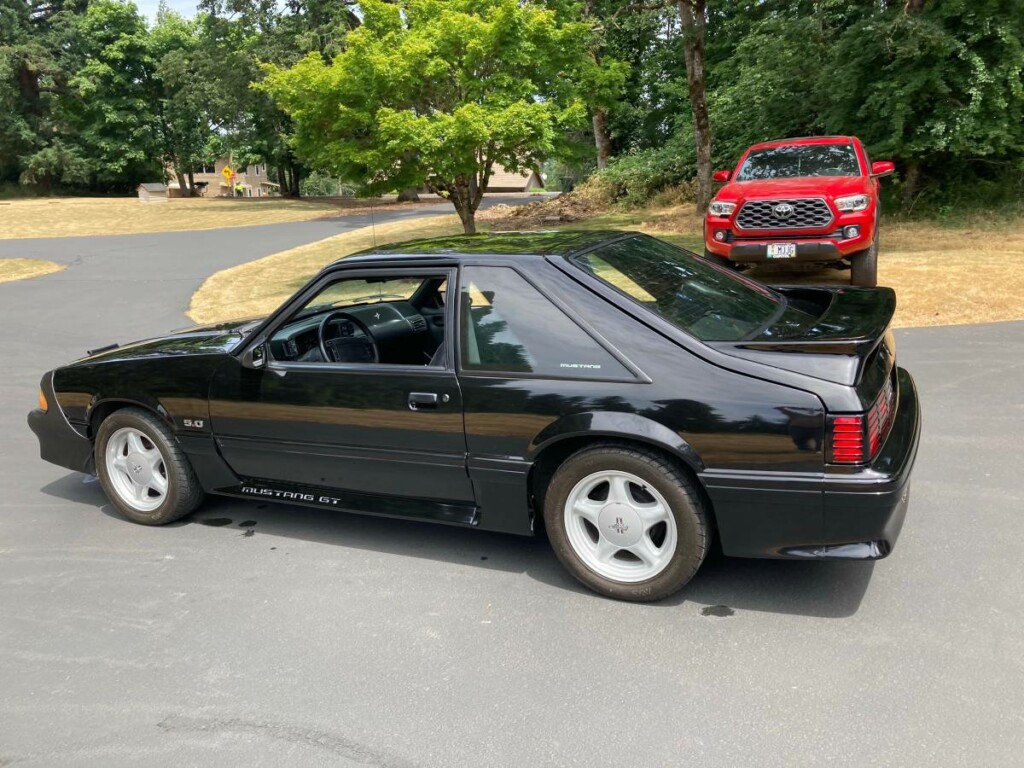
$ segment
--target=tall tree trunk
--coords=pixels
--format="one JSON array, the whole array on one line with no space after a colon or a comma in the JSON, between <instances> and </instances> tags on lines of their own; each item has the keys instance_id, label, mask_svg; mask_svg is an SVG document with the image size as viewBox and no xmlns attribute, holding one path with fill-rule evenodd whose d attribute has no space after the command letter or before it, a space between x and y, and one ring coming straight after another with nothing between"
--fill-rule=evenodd
<instances>
[{"instance_id":1,"label":"tall tree trunk","mask_svg":"<svg viewBox=\"0 0 1024 768\"><path fill-rule=\"evenodd\" d=\"M697 187L696 207L699 214L707 208L712 196L711 133L706 97L704 55L706 16L706 0L678 0L677 4L682 26L684 52L696 147Z\"/></svg>"},{"instance_id":2,"label":"tall tree trunk","mask_svg":"<svg viewBox=\"0 0 1024 768\"><path fill-rule=\"evenodd\" d=\"M190 169L188 173L189 197L192 197L196 196L196 187L194 177L194 170Z\"/></svg>"},{"instance_id":3,"label":"tall tree trunk","mask_svg":"<svg viewBox=\"0 0 1024 768\"><path fill-rule=\"evenodd\" d=\"M191 189L187 182L187 178L185 172L179 168L175 168L175 175L178 182L181 195L184 198L191 197Z\"/></svg>"},{"instance_id":4,"label":"tall tree trunk","mask_svg":"<svg viewBox=\"0 0 1024 768\"><path fill-rule=\"evenodd\" d=\"M909 212L915 204L920 183L920 165L917 160L907 161L902 192L902 199L903 209Z\"/></svg>"},{"instance_id":5,"label":"tall tree trunk","mask_svg":"<svg viewBox=\"0 0 1024 768\"><path fill-rule=\"evenodd\" d=\"M277 177L278 181L279 193L282 196L287 196L288 187L285 170L282 164L278 164L276 168Z\"/></svg>"},{"instance_id":6,"label":"tall tree trunk","mask_svg":"<svg viewBox=\"0 0 1024 768\"><path fill-rule=\"evenodd\" d=\"M602 169L606 168L612 153L611 139L608 127L608 110L604 107L595 107L592 120L597 157L597 168Z\"/></svg>"}]
</instances>

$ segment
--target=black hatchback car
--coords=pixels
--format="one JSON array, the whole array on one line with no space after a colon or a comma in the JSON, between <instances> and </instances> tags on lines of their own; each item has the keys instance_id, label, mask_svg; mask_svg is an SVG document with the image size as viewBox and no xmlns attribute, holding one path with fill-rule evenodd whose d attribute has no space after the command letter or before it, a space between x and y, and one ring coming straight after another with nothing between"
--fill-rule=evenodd
<instances>
[{"instance_id":1,"label":"black hatchback car","mask_svg":"<svg viewBox=\"0 0 1024 768\"><path fill-rule=\"evenodd\" d=\"M343 259L329 266L265 320L195 329L99 352L43 376L39 408L28 416L46 461L98 475L111 502L129 519L144 524L164 524L193 511L208 492L529 535L543 525L560 561L582 583L606 596L651 601L674 593L696 573L715 536L727 556L872 559L888 556L902 527L920 428L918 397L910 374L896 366L891 321L896 301L891 289L767 287L652 237L616 232L476 235L410 242Z\"/></svg>"}]
</instances>

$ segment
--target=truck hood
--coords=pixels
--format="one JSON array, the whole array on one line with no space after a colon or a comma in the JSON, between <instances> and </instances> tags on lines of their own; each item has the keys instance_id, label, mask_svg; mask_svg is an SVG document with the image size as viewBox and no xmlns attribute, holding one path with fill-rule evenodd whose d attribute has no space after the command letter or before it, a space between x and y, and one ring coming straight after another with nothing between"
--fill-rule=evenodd
<instances>
[{"instance_id":1,"label":"truck hood","mask_svg":"<svg viewBox=\"0 0 1024 768\"><path fill-rule=\"evenodd\" d=\"M262 320L246 320L212 325L198 326L173 332L167 335L122 345L114 344L94 350L90 350L87 356L77 361L73 365L84 364L105 363L123 360L170 356L187 356L217 354L227 354L259 324Z\"/></svg>"},{"instance_id":2,"label":"truck hood","mask_svg":"<svg viewBox=\"0 0 1024 768\"><path fill-rule=\"evenodd\" d=\"M750 199L782 198L791 197L834 197L869 192L868 185L863 177L805 177L803 178L760 180L730 182L723 187L716 196L717 200L738 201Z\"/></svg>"},{"instance_id":3,"label":"truck hood","mask_svg":"<svg viewBox=\"0 0 1024 768\"><path fill-rule=\"evenodd\" d=\"M732 342L711 342L711 346L728 355L848 386L856 386L864 380L866 371L873 366L891 367L895 355L890 327L896 304L895 292L889 288L800 288L777 288L799 312L785 312L781 319L765 328L754 338ZM871 381L880 380L878 376L870 376Z\"/></svg>"}]
</instances>

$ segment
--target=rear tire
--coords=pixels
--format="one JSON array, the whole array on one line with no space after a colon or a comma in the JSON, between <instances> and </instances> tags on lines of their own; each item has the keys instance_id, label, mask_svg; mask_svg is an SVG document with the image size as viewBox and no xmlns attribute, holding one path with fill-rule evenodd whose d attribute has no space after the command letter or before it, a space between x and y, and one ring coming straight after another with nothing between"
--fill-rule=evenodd
<instances>
[{"instance_id":1,"label":"rear tire","mask_svg":"<svg viewBox=\"0 0 1024 768\"><path fill-rule=\"evenodd\" d=\"M850 256L851 266L850 282L852 286L865 287L876 287L877 279L878 237L876 233L871 245L868 249L859 252Z\"/></svg>"},{"instance_id":2,"label":"rear tire","mask_svg":"<svg viewBox=\"0 0 1024 768\"><path fill-rule=\"evenodd\" d=\"M544 496L544 520L549 539L559 561L578 581L599 594L618 599L639 602L662 600L681 589L696 574L710 547L711 529L702 499L681 469L657 452L611 444L600 444L571 455L556 471Z\"/></svg>"},{"instance_id":3,"label":"rear tire","mask_svg":"<svg viewBox=\"0 0 1024 768\"><path fill-rule=\"evenodd\" d=\"M148 412L138 408L125 408L114 412L100 424L95 443L95 464L101 484L111 502L123 516L134 522L147 525L162 525L178 519L194 511L204 499L204 493L187 459L165 424Z\"/></svg>"}]
</instances>

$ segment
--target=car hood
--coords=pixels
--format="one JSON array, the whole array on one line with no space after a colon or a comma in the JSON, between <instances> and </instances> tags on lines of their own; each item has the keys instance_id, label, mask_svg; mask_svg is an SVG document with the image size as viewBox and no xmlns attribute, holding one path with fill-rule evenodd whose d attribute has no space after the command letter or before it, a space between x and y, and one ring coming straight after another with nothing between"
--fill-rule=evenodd
<instances>
[{"instance_id":1,"label":"car hood","mask_svg":"<svg viewBox=\"0 0 1024 768\"><path fill-rule=\"evenodd\" d=\"M864 177L806 177L804 178L740 181L730 182L718 192L715 199L735 201L753 199L817 196L835 197L845 195L863 193L868 191Z\"/></svg>"},{"instance_id":2,"label":"car hood","mask_svg":"<svg viewBox=\"0 0 1024 768\"><path fill-rule=\"evenodd\" d=\"M88 355L71 365L114 362L123 360L173 356L191 356L229 353L254 329L260 324L262 320L245 320L211 325L193 327L176 331L168 335L130 343L123 345L114 344L90 351Z\"/></svg>"}]
</instances>

